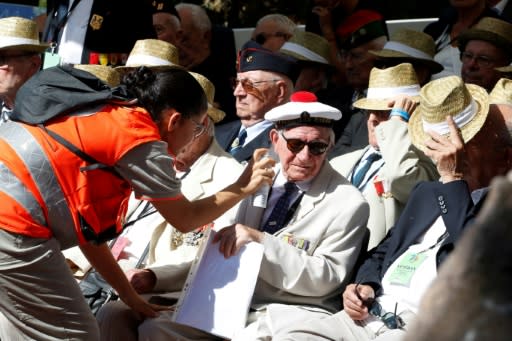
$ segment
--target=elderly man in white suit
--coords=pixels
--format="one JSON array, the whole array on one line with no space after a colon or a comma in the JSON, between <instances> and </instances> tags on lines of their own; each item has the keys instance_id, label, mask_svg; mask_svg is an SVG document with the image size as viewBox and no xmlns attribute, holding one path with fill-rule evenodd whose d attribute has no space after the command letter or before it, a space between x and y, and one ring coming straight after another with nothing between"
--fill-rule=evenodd
<instances>
[{"instance_id":1,"label":"elderly man in white suit","mask_svg":"<svg viewBox=\"0 0 512 341\"><path fill-rule=\"evenodd\" d=\"M408 120L416 106L420 89L416 75L412 65L407 62L387 69L372 68L371 72L367 97L354 102L354 106L361 109L367 110L367 119L369 146L334 158L330 161L333 168L349 179L364 195L370 206L370 214L368 225L370 236L368 247L370 249L377 245L386 235L389 230L395 223L406 204L411 190L417 182L436 180L439 176L434 164L424 153L412 145L408 132Z\"/></svg>"},{"instance_id":2,"label":"elderly man in white suit","mask_svg":"<svg viewBox=\"0 0 512 341\"><path fill-rule=\"evenodd\" d=\"M255 206L251 197L241 204L237 216L237 224L219 230L216 237L220 250L228 257L238 252L242 246L253 240L264 245L264 254L246 328L235 335L234 340L271 339L274 327L292 322L301 317L286 314L287 307L301 307L315 316L325 316L341 307L339 294L350 279L358 256L363 249L369 208L362 195L342 176L333 170L326 158L326 153L333 144L334 138L332 123L341 117L341 113L335 108L319 103L313 93L300 92L292 95L292 101L268 112L265 118L276 123L277 128L270 131L270 139L280 162L276 170L276 176L265 208ZM147 319L138 328L139 340L163 340L216 339L215 336L171 322L171 313L164 312L154 319Z\"/></svg>"}]
</instances>

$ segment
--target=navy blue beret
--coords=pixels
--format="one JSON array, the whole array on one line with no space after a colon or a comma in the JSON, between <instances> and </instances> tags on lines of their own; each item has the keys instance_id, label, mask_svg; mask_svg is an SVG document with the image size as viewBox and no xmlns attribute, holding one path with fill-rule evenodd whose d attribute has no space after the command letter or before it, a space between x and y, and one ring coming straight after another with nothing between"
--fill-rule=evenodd
<instances>
[{"instance_id":1,"label":"navy blue beret","mask_svg":"<svg viewBox=\"0 0 512 341\"><path fill-rule=\"evenodd\" d=\"M300 69L296 59L279 53L274 52L263 47L256 42L251 40L246 43L241 49L238 56L238 72L243 72L257 70L269 71L279 73L289 77L294 84L298 77Z\"/></svg>"}]
</instances>

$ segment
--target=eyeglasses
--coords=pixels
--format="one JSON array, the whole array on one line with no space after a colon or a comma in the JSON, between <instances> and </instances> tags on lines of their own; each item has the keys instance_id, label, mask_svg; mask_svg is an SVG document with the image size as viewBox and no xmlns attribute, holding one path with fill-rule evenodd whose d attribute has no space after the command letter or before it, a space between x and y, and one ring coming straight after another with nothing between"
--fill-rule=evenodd
<instances>
[{"instance_id":1,"label":"eyeglasses","mask_svg":"<svg viewBox=\"0 0 512 341\"><path fill-rule=\"evenodd\" d=\"M240 83L245 92L249 93L253 92L258 91L257 86L259 84L269 82L275 82L281 80L279 79L273 79L257 81L253 81L247 78L242 78L244 79L233 79L232 81L232 85L234 91Z\"/></svg>"},{"instance_id":2,"label":"eyeglasses","mask_svg":"<svg viewBox=\"0 0 512 341\"><path fill-rule=\"evenodd\" d=\"M19 53L21 54L5 55L0 55L0 65L4 65L9 64L9 61L15 59L22 58L20 57L31 56L35 54L33 53Z\"/></svg>"},{"instance_id":3,"label":"eyeglasses","mask_svg":"<svg viewBox=\"0 0 512 341\"><path fill-rule=\"evenodd\" d=\"M380 319L388 329L400 329L406 324L400 316L396 314L397 308L398 303L395 304L395 308L393 313L389 312L384 312L380 303L373 298L371 298L364 300L360 295L358 289L359 283L357 283L355 289L356 295L363 303L368 309L369 314L376 317Z\"/></svg>"},{"instance_id":4,"label":"eyeglasses","mask_svg":"<svg viewBox=\"0 0 512 341\"><path fill-rule=\"evenodd\" d=\"M396 314L397 306L398 303L395 304L395 308L393 313L389 312L384 312L381 305L375 299L372 304L368 310L369 314L376 317L380 319L388 329L398 329L402 328L405 324L401 317Z\"/></svg>"},{"instance_id":5,"label":"eyeglasses","mask_svg":"<svg viewBox=\"0 0 512 341\"><path fill-rule=\"evenodd\" d=\"M488 68L493 66L495 62L495 60L487 56L483 55L474 55L473 53L467 52L463 52L460 54L460 58L463 64L464 63L468 63L474 60L475 62L479 67Z\"/></svg>"},{"instance_id":6,"label":"eyeglasses","mask_svg":"<svg viewBox=\"0 0 512 341\"><path fill-rule=\"evenodd\" d=\"M312 155L318 156L323 154L328 150L329 144L319 141L305 142L299 139L292 138L288 139L284 136L282 132L279 133L286 142L287 147L292 153L296 154L300 152L307 144L308 150Z\"/></svg>"},{"instance_id":7,"label":"eyeglasses","mask_svg":"<svg viewBox=\"0 0 512 341\"><path fill-rule=\"evenodd\" d=\"M195 139L202 135L206 130L206 125L198 122L196 121L192 118L190 118L193 123L195 124L194 133L194 139Z\"/></svg>"}]
</instances>

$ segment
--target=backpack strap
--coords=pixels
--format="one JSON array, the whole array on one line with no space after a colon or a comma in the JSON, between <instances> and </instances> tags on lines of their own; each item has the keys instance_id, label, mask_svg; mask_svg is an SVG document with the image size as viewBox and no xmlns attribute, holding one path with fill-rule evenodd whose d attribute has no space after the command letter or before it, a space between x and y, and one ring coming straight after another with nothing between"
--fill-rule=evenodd
<instances>
[{"instance_id":1,"label":"backpack strap","mask_svg":"<svg viewBox=\"0 0 512 341\"><path fill-rule=\"evenodd\" d=\"M85 172L91 170L102 169L111 173L117 177L122 178L119 174L114 167L105 164L98 161L94 158L82 150L77 147L60 135L53 131L49 130L42 124L36 125L43 130L56 141L62 145L77 156L85 161L90 164L87 166L79 168L81 172Z\"/></svg>"}]
</instances>

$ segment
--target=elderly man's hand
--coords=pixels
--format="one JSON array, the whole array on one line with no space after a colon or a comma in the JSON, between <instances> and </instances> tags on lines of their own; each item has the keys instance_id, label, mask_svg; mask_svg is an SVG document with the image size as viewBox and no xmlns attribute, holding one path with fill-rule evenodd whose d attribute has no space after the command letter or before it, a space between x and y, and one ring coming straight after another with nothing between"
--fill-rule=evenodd
<instances>
[{"instance_id":1,"label":"elderly man's hand","mask_svg":"<svg viewBox=\"0 0 512 341\"><path fill-rule=\"evenodd\" d=\"M368 285L353 284L349 284L346 288L342 296L343 298L344 310L352 319L357 321L366 319L369 315L368 310L368 304L374 300L375 293L372 287Z\"/></svg>"},{"instance_id":2,"label":"elderly man's hand","mask_svg":"<svg viewBox=\"0 0 512 341\"><path fill-rule=\"evenodd\" d=\"M446 120L450 130L449 137L440 135L432 131L426 133L431 136L425 143L425 154L432 159L436 163L438 171L441 177L441 181L444 183L462 179L464 176L464 170L467 162L466 159L463 140L460 131L453 120L452 116L448 116Z\"/></svg>"},{"instance_id":3,"label":"elderly man's hand","mask_svg":"<svg viewBox=\"0 0 512 341\"><path fill-rule=\"evenodd\" d=\"M406 95L398 95L388 102L388 107L395 109L399 111L403 111L408 114L409 118L412 115L418 104L418 102L417 102L410 97ZM391 118L394 119L399 119L405 121L406 121L403 117L396 115L392 115Z\"/></svg>"},{"instance_id":4,"label":"elderly man's hand","mask_svg":"<svg viewBox=\"0 0 512 341\"><path fill-rule=\"evenodd\" d=\"M252 241L261 243L264 233L255 229L249 227L241 224L236 224L224 228L217 232L214 238L214 243L219 242L219 251L224 254L225 258L231 257L232 256L239 252L240 249L246 244Z\"/></svg>"},{"instance_id":5,"label":"elderly man's hand","mask_svg":"<svg viewBox=\"0 0 512 341\"><path fill-rule=\"evenodd\" d=\"M140 294L150 292L152 291L156 283L156 277L152 270L146 269L131 269L126 272L126 275L129 281L132 286L136 291L136 292Z\"/></svg>"}]
</instances>

